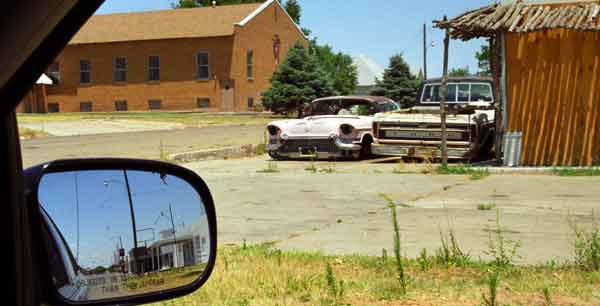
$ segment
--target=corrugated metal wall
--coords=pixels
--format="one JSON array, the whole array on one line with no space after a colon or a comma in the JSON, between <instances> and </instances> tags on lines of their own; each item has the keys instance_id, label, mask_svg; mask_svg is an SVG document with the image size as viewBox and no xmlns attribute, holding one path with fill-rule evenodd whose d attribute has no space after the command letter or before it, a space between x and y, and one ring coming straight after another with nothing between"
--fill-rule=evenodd
<instances>
[{"instance_id":1,"label":"corrugated metal wall","mask_svg":"<svg viewBox=\"0 0 600 306\"><path fill-rule=\"evenodd\" d=\"M508 132L523 132L522 163L529 166L552 165L568 165L579 166L600 165L600 34L559 29L525 34L511 33L506 34L508 118Z\"/></svg>"}]
</instances>

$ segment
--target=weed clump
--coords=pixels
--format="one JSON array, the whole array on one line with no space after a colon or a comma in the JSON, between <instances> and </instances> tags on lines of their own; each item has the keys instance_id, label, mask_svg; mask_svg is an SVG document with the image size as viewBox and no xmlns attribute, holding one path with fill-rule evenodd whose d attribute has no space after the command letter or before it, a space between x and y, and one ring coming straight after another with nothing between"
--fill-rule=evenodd
<instances>
[{"instance_id":1,"label":"weed clump","mask_svg":"<svg viewBox=\"0 0 600 306\"><path fill-rule=\"evenodd\" d=\"M441 246L436 252L435 258L437 263L445 265L449 267L465 267L471 263L471 258L469 254L464 252L460 247L454 231L450 230L446 236L440 229Z\"/></svg>"},{"instance_id":2,"label":"weed clump","mask_svg":"<svg viewBox=\"0 0 600 306\"><path fill-rule=\"evenodd\" d=\"M269 161L264 169L258 170L257 173L277 173L281 171L278 168L277 163L270 161Z\"/></svg>"},{"instance_id":3,"label":"weed clump","mask_svg":"<svg viewBox=\"0 0 600 306\"><path fill-rule=\"evenodd\" d=\"M381 197L385 199L391 212L394 231L394 252L397 278L401 288L401 292L404 296L407 291L408 276L406 275L404 263L401 254L401 240L400 231L397 218L396 204L394 202L389 196L384 194L380 194Z\"/></svg>"},{"instance_id":4,"label":"weed clump","mask_svg":"<svg viewBox=\"0 0 600 306\"><path fill-rule=\"evenodd\" d=\"M488 241L488 249L484 253L492 258L492 262L491 264L497 268L505 268L510 266L514 266L516 260L520 258L518 251L521 245L520 241L509 239L504 234L505 231L502 227L500 221L500 210L497 210L496 221L494 229L488 226L487 230L489 234Z\"/></svg>"},{"instance_id":5,"label":"weed clump","mask_svg":"<svg viewBox=\"0 0 600 306\"><path fill-rule=\"evenodd\" d=\"M593 214L592 213L593 223L591 228L586 230L581 226L575 223L572 217L569 221L575 235L574 248L575 263L582 268L589 271L596 271L600 270L600 230Z\"/></svg>"}]
</instances>

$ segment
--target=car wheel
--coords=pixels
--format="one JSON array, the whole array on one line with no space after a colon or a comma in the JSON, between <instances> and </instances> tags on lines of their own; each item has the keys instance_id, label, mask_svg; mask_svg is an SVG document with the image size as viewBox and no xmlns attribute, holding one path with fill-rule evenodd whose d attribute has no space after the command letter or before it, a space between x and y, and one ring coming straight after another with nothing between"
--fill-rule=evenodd
<instances>
[{"instance_id":1,"label":"car wheel","mask_svg":"<svg viewBox=\"0 0 600 306\"><path fill-rule=\"evenodd\" d=\"M371 157L372 156L371 147L372 141L365 139L361 145L361 151L360 149L359 159L367 159Z\"/></svg>"},{"instance_id":2,"label":"car wheel","mask_svg":"<svg viewBox=\"0 0 600 306\"><path fill-rule=\"evenodd\" d=\"M284 159L278 152L274 151L268 151L268 154L272 159L277 160L282 160Z\"/></svg>"}]
</instances>

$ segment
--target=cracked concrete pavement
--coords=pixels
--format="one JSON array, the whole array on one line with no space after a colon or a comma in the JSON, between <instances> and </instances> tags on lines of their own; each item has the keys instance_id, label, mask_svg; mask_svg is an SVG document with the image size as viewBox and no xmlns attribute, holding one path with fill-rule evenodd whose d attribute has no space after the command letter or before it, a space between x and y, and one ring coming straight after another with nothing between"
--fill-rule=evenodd
<instances>
[{"instance_id":1,"label":"cracked concrete pavement","mask_svg":"<svg viewBox=\"0 0 600 306\"><path fill-rule=\"evenodd\" d=\"M390 251L393 247L391 216L385 201L378 195L383 192L404 205L398 207L404 254L415 258L424 247L433 253L440 244L440 230L446 232L453 229L463 249L476 258L485 258L490 229L496 226L497 209L482 211L477 209L478 204L494 204L500 213L500 222L506 238L521 241L519 262L530 264L556 260L563 261L572 258L572 231L568 219L575 218L582 224L590 224L592 211L600 202L599 177L560 177L549 175L531 175L497 174L478 181L471 181L468 176L454 175L392 174L395 164L372 164L352 162L316 163L317 168L335 168L334 173L313 173L305 170L309 162L277 162L278 173L257 173L266 167L268 157L250 159L205 161L186 164L206 180L213 194L217 208L220 243L240 243L245 239L250 243L277 241L276 247L286 250L306 250L319 251L329 254L357 254L380 255L384 248Z\"/></svg>"}]
</instances>

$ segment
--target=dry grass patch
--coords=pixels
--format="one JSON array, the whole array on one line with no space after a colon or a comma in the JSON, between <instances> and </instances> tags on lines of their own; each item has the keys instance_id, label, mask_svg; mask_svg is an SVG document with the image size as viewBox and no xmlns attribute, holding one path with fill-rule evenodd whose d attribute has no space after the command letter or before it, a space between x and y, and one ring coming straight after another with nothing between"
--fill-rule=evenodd
<instances>
[{"instance_id":1,"label":"dry grass patch","mask_svg":"<svg viewBox=\"0 0 600 306\"><path fill-rule=\"evenodd\" d=\"M103 113L99 112L97 113L62 113L40 114L18 114L18 121L21 123L30 123L87 120L131 120L153 122L180 123L186 126L197 127L212 126L235 125L265 125L269 122L282 117L259 114L218 114L202 113L180 112L117 112Z\"/></svg>"},{"instance_id":2,"label":"dry grass patch","mask_svg":"<svg viewBox=\"0 0 600 306\"><path fill-rule=\"evenodd\" d=\"M37 130L21 127L19 127L19 136L23 139L32 139L50 136L50 134L43 131Z\"/></svg>"},{"instance_id":3,"label":"dry grass patch","mask_svg":"<svg viewBox=\"0 0 600 306\"><path fill-rule=\"evenodd\" d=\"M475 262L463 267L440 265L433 260L430 268L423 272L417 260L405 260L405 268L409 281L406 295L403 295L397 277L396 265L393 260L382 257L354 256L326 256L318 253L298 252L283 252L266 245L220 248L216 267L211 278L205 287L188 296L157 305L257 305L264 306L289 305L480 305L484 294L489 295L488 280L491 266L485 263ZM596 305L600 304L599 289L600 275L596 272L589 272L573 267L555 268L543 266L539 267L516 267L500 270L496 296L499 305L544 305L543 288L549 288L549 293L555 303L563 302L576 305ZM332 284L336 284L334 297ZM331 271L326 268L329 264Z\"/></svg>"}]
</instances>

